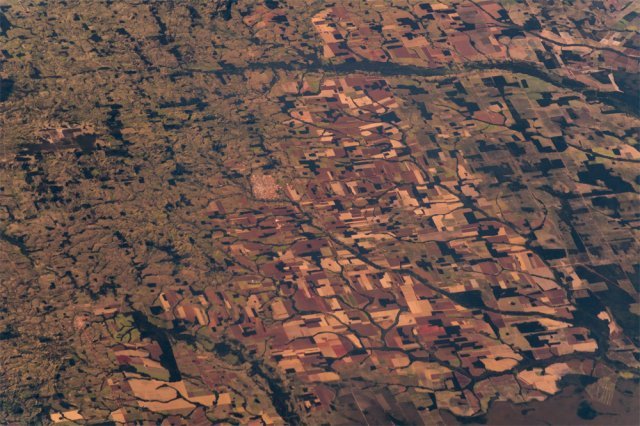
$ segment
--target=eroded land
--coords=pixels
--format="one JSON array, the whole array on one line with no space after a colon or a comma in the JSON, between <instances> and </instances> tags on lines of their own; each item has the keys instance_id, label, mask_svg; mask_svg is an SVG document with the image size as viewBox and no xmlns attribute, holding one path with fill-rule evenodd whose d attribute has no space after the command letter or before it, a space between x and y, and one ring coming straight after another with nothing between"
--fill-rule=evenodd
<instances>
[{"instance_id":1,"label":"eroded land","mask_svg":"<svg viewBox=\"0 0 640 426\"><path fill-rule=\"evenodd\" d=\"M261 424L434 424L466 421L628 424L637 418L638 372L639 205L638 80L640 8L638 2L606 1L266 1L171 2L173 1L2 1L0 8L0 284L0 422L36 423Z\"/></svg>"}]
</instances>

